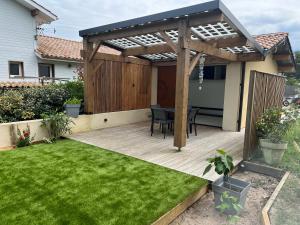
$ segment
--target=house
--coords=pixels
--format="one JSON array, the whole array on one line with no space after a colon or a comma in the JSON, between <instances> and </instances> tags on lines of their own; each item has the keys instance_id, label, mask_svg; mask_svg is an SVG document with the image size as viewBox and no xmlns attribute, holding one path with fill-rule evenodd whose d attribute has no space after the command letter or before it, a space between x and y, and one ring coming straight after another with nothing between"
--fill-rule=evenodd
<instances>
[{"instance_id":1,"label":"house","mask_svg":"<svg viewBox=\"0 0 300 225\"><path fill-rule=\"evenodd\" d=\"M73 79L76 75L74 71L81 60L79 53L83 45L79 42L43 36L38 35L42 25L49 24L59 18L56 15L33 0L0 0L0 26L1 30L0 35L0 86L7 85L15 86L22 85L29 85L29 83L35 83L41 80L41 77L51 80L68 80Z\"/></svg>"},{"instance_id":2,"label":"house","mask_svg":"<svg viewBox=\"0 0 300 225\"><path fill-rule=\"evenodd\" d=\"M186 136L187 108L189 104L200 109L200 122L216 126L221 126L223 130L237 132L247 128L249 113L261 106L268 107L282 104L284 85L284 79L280 74L295 71L295 61L287 33L283 32L253 36L240 23L221 1L217 0L192 6L134 19L83 30L78 33L83 37L84 48L83 53L85 69L85 111L91 114L106 113L106 125L115 121L109 117L118 111L120 120L123 112L126 117L132 112L132 117L139 118L151 104L159 104L163 107L175 107L174 146L180 149L186 146ZM121 57L97 52L101 44L122 52ZM204 81L202 85L198 64L203 64L205 58ZM258 99L260 103L253 103L254 95ZM264 108L259 108L258 112L262 112ZM204 86L199 90L200 85Z\"/></svg>"}]
</instances>

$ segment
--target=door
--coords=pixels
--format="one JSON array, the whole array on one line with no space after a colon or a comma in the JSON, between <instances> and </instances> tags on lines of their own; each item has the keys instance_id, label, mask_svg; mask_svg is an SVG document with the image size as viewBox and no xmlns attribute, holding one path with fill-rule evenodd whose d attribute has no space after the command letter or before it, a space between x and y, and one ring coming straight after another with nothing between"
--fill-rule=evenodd
<instances>
[{"instance_id":1,"label":"door","mask_svg":"<svg viewBox=\"0 0 300 225\"><path fill-rule=\"evenodd\" d=\"M164 66L158 67L158 80L157 101L159 105L160 103L161 107L175 107L175 99L176 79L176 67L175 65L173 66Z\"/></svg>"}]
</instances>

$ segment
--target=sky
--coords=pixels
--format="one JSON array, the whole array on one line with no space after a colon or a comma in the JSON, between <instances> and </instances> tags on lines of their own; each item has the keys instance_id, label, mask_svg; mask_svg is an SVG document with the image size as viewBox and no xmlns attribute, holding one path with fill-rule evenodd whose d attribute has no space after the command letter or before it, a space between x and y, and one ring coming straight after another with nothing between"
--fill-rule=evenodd
<instances>
[{"instance_id":1,"label":"sky","mask_svg":"<svg viewBox=\"0 0 300 225\"><path fill-rule=\"evenodd\" d=\"M45 28L44 34L76 40L80 40L78 33L79 30L121 21L164 11L206 2L208 0L36 0L42 5L53 12L59 17L58 21L52 23ZM285 32L289 32L293 51L300 51L300 0L223 0L223 2L251 34L263 34L281 31Z\"/></svg>"}]
</instances>

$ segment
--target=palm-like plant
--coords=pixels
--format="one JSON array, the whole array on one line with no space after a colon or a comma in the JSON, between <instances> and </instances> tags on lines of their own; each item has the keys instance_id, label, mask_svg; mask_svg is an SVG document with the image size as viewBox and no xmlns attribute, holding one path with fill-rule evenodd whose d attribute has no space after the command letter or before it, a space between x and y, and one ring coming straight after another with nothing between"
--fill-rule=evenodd
<instances>
[{"instance_id":1,"label":"palm-like plant","mask_svg":"<svg viewBox=\"0 0 300 225\"><path fill-rule=\"evenodd\" d=\"M204 175L209 172L212 168L214 165L215 169L215 172L220 175L224 175L225 180L227 180L228 176L228 175L234 168L233 162L233 158L229 155L222 149L218 149L220 150L217 150L218 155L213 158L210 158L206 160L210 163L209 164L205 169L203 175Z\"/></svg>"}]
</instances>

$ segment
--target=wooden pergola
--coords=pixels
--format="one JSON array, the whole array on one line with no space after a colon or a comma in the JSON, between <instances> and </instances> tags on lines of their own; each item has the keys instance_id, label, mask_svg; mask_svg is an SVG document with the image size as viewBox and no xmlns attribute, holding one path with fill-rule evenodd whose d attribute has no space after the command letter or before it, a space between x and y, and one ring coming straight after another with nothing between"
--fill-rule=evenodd
<instances>
[{"instance_id":1,"label":"wooden pergola","mask_svg":"<svg viewBox=\"0 0 300 225\"><path fill-rule=\"evenodd\" d=\"M218 0L193 6L170 11L148 16L80 31L80 35L84 40L84 47L83 54L85 62L85 70L86 76L92 75L93 71L90 66L101 45L105 45L118 50L122 52L120 59L127 61L140 59L147 60L154 65L159 63L176 62L177 68L176 78L175 125L174 145L180 149L186 145L186 134L189 76L203 54L206 56L207 61L224 62L259 61L264 60L265 56L265 51L261 47L231 13L224 5L221 1Z\"/></svg>"}]
</instances>

